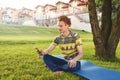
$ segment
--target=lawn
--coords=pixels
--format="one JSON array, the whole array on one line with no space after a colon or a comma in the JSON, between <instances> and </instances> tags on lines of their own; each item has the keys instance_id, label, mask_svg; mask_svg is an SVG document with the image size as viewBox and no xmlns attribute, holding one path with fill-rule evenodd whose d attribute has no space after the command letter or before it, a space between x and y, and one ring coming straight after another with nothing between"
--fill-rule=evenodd
<instances>
[{"instance_id":1,"label":"lawn","mask_svg":"<svg viewBox=\"0 0 120 80\"><path fill-rule=\"evenodd\" d=\"M41 58L38 57L35 50L36 47L40 49L46 49L58 33L56 28L42 27L27 26L13 25L0 25L0 80L86 80L86 79L68 72L63 75L57 76L58 77L53 76L52 72L46 67ZM88 60L92 62L97 65L101 66L118 71L120 71L120 67L119 69L120 63L120 42L119 44L116 53L117 59L116 59L113 61L109 61L101 60L95 57L94 56L95 51L94 49L94 45L92 39L92 34L87 32L85 32L78 30L72 30L79 33L81 37L83 44L84 53L84 57L82 59ZM53 55L60 54L60 50L58 47L53 51L50 53Z\"/></svg>"}]
</instances>

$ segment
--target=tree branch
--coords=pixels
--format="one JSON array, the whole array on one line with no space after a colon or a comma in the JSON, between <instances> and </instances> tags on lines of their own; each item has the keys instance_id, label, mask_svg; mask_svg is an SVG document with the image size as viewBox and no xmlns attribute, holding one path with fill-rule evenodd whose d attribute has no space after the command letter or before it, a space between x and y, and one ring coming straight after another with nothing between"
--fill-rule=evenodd
<instances>
[{"instance_id":1,"label":"tree branch","mask_svg":"<svg viewBox=\"0 0 120 80\"><path fill-rule=\"evenodd\" d=\"M95 0L88 0L88 9L89 9L89 16L90 18L89 19L90 19L91 27L92 28L93 35L97 36L99 33L100 31L98 20L97 18L96 4L95 4ZM98 34L97 33L98 33ZM97 34L97 35L96 35Z\"/></svg>"}]
</instances>

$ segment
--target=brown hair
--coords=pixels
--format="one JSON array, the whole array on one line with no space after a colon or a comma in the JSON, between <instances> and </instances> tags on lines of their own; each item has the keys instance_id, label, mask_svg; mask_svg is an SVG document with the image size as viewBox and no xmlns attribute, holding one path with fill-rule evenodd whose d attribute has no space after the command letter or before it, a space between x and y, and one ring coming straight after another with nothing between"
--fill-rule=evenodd
<instances>
[{"instance_id":1,"label":"brown hair","mask_svg":"<svg viewBox=\"0 0 120 80\"><path fill-rule=\"evenodd\" d=\"M64 15L63 15L59 17L58 16L58 21L62 21L69 25L70 27L71 25L71 19Z\"/></svg>"}]
</instances>

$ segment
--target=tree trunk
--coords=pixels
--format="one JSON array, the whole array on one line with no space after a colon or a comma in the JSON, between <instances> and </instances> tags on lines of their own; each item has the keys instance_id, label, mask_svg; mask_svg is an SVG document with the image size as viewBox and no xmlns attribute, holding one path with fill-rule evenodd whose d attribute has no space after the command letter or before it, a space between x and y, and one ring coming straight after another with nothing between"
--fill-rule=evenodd
<instances>
[{"instance_id":1,"label":"tree trunk","mask_svg":"<svg viewBox=\"0 0 120 80\"><path fill-rule=\"evenodd\" d=\"M111 45L108 44L108 40L110 36L112 28L112 0L105 0L103 1L102 14L102 19L101 32L102 37L104 41L102 42L104 42L103 45L104 43L105 53L104 53L101 55L105 58L114 58L115 56L116 55L111 55L109 52L109 46ZM115 50L114 52L114 49L112 54L114 54Z\"/></svg>"},{"instance_id":2,"label":"tree trunk","mask_svg":"<svg viewBox=\"0 0 120 80\"><path fill-rule=\"evenodd\" d=\"M104 56L105 51L104 44L101 34L101 32L98 21L97 16L96 8L95 1L96 0L88 0L88 4L89 14L91 26L92 31L93 35L93 39L95 47L95 55L101 57L102 57L103 54Z\"/></svg>"},{"instance_id":3,"label":"tree trunk","mask_svg":"<svg viewBox=\"0 0 120 80\"><path fill-rule=\"evenodd\" d=\"M88 4L89 14L91 26L93 34L93 39L95 47L95 55L101 58L108 59L115 58L117 45L118 45L120 36L120 9L118 15L117 14L117 19L115 24L112 28L112 16L111 18L112 10L112 0L104 0L103 6L102 17L102 24L100 29L98 21L97 19L97 15L96 8L95 0L88 0Z\"/></svg>"},{"instance_id":4,"label":"tree trunk","mask_svg":"<svg viewBox=\"0 0 120 80\"><path fill-rule=\"evenodd\" d=\"M116 18L116 22L112 29L112 31L108 41L108 44L107 51L111 57L112 56L114 58L116 54L116 49L118 45L120 37L120 8L119 11L117 14Z\"/></svg>"},{"instance_id":5,"label":"tree trunk","mask_svg":"<svg viewBox=\"0 0 120 80\"><path fill-rule=\"evenodd\" d=\"M104 45L106 49L107 47L107 42L109 37L111 33L112 25L112 0L103 0L102 13L102 19L101 32L102 36L104 40Z\"/></svg>"}]
</instances>

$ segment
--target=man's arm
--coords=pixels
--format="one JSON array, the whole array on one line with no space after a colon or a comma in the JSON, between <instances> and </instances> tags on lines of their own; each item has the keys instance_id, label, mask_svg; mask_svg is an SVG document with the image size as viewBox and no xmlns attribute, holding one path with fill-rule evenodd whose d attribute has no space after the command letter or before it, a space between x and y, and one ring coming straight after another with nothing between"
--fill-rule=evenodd
<instances>
[{"instance_id":1,"label":"man's arm","mask_svg":"<svg viewBox=\"0 0 120 80\"><path fill-rule=\"evenodd\" d=\"M48 54L53 50L54 50L56 46L52 43L51 43L49 47L45 50L43 51L43 55Z\"/></svg>"},{"instance_id":2,"label":"man's arm","mask_svg":"<svg viewBox=\"0 0 120 80\"><path fill-rule=\"evenodd\" d=\"M83 52L82 45L78 46L77 45L78 55L74 58L73 59L73 60L78 61L82 58L83 54Z\"/></svg>"},{"instance_id":3,"label":"man's arm","mask_svg":"<svg viewBox=\"0 0 120 80\"><path fill-rule=\"evenodd\" d=\"M70 59L68 63L71 68L75 67L77 62L78 61L82 58L83 54L82 45L78 46L77 45L78 55L76 57L71 60Z\"/></svg>"}]
</instances>

